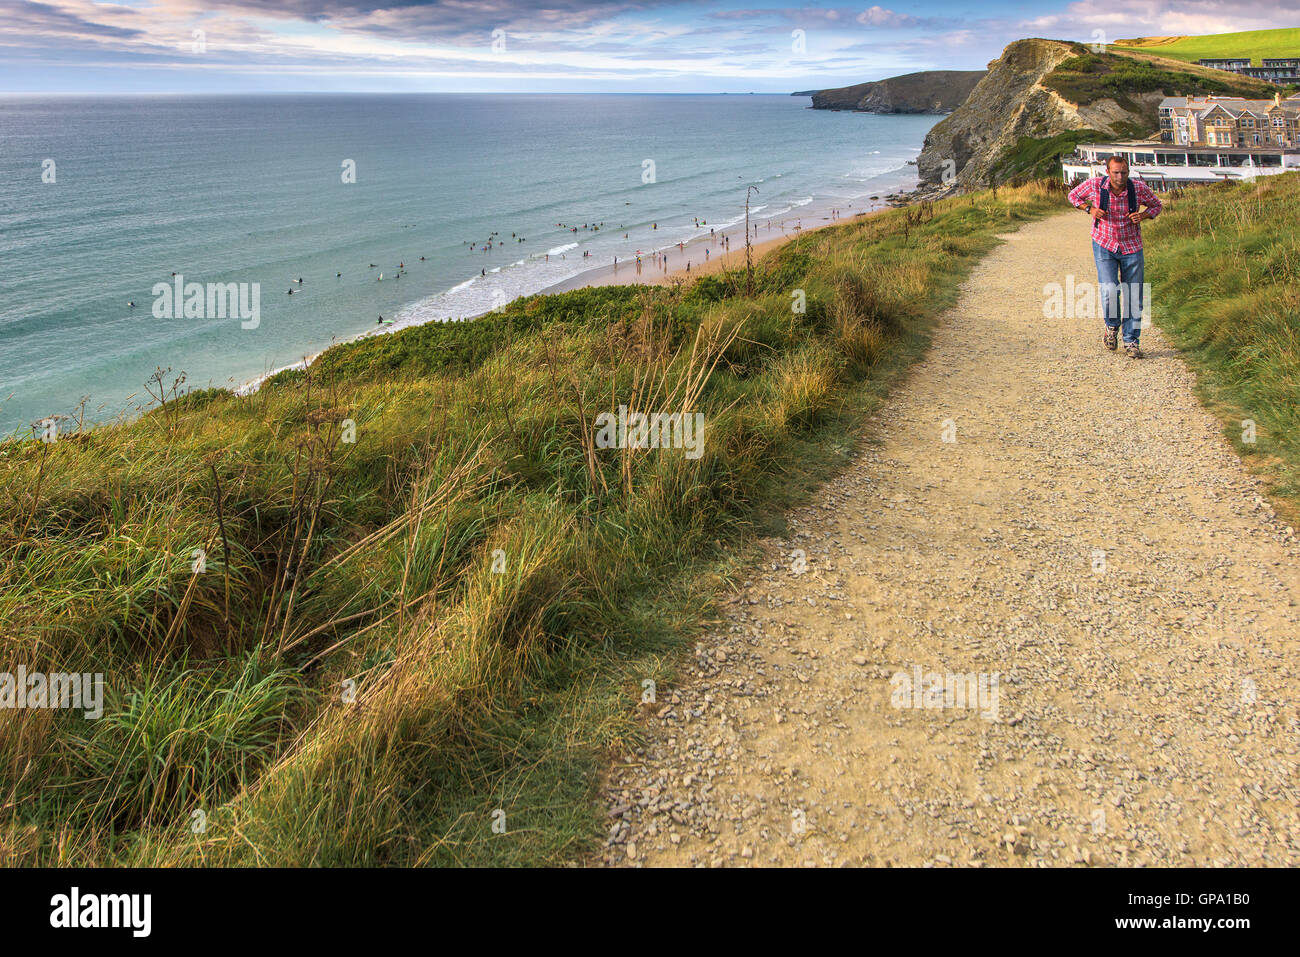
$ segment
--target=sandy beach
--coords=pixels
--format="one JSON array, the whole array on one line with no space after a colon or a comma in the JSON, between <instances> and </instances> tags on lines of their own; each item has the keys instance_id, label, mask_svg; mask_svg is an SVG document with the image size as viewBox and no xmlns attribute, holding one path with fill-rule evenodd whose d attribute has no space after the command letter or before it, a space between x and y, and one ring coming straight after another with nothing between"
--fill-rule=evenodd
<instances>
[{"instance_id":1,"label":"sandy beach","mask_svg":"<svg viewBox=\"0 0 1300 957\"><path fill-rule=\"evenodd\" d=\"M636 284L655 285L690 279L745 265L744 227L743 222L714 235L705 234L684 244L660 252L642 255L640 266L635 260L597 267L541 290L541 294L553 294L581 288ZM865 207L846 204L843 208L830 207L795 216L787 215L778 220L756 218L751 221L753 236L752 254L755 261L800 235L821 228L880 212L891 207L883 200L873 200ZM730 241L730 249L724 248L723 237Z\"/></svg>"}]
</instances>

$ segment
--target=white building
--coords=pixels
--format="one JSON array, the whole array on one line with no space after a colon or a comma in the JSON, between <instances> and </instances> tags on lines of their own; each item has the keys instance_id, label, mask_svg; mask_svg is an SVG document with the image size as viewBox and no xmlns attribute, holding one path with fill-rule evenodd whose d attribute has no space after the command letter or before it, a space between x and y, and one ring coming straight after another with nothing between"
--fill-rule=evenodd
<instances>
[{"instance_id":1,"label":"white building","mask_svg":"<svg viewBox=\"0 0 1300 957\"><path fill-rule=\"evenodd\" d=\"M1064 159L1062 166L1065 184L1073 185L1085 179L1106 174L1105 162L1112 155L1124 156L1128 162L1131 176L1145 181L1152 189L1163 190L1171 186L1219 181L1248 179L1300 169L1300 148L1181 146L1152 141L1122 141L1109 143L1087 143L1078 145L1074 156Z\"/></svg>"}]
</instances>

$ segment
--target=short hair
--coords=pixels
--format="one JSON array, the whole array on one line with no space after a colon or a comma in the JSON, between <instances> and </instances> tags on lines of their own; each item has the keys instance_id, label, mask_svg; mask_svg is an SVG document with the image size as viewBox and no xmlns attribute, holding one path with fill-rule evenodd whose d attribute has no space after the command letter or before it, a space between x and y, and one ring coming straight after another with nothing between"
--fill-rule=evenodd
<instances>
[{"instance_id":1,"label":"short hair","mask_svg":"<svg viewBox=\"0 0 1300 957\"><path fill-rule=\"evenodd\" d=\"M1114 154L1107 158L1106 163L1106 168L1109 172L1112 163L1121 163L1127 166L1128 162L1127 158L1119 154Z\"/></svg>"}]
</instances>

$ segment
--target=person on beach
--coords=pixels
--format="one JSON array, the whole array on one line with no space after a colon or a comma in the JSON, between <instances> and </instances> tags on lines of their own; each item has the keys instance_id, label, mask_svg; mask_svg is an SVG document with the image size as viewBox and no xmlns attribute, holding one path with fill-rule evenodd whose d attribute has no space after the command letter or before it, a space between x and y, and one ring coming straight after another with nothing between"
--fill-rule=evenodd
<instances>
[{"instance_id":1,"label":"person on beach","mask_svg":"<svg viewBox=\"0 0 1300 957\"><path fill-rule=\"evenodd\" d=\"M1126 353L1130 358L1141 358L1140 341L1144 260L1140 223L1145 219L1154 219L1162 209L1162 202L1141 179L1130 179L1127 159L1114 154L1106 162L1107 175L1086 179L1069 192L1069 200L1075 207L1086 210L1092 218L1091 239L1103 307L1104 328L1103 345L1114 352L1121 329ZM1124 289L1122 309L1119 292Z\"/></svg>"}]
</instances>

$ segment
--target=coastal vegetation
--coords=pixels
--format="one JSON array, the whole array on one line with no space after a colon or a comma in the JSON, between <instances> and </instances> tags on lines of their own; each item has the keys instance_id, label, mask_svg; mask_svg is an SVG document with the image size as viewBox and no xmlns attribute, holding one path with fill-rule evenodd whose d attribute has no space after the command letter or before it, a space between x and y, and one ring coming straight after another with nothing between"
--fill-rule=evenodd
<instances>
[{"instance_id":1,"label":"coastal vegetation","mask_svg":"<svg viewBox=\"0 0 1300 957\"><path fill-rule=\"evenodd\" d=\"M155 407L138 420L0 445L0 617L6 659L31 671L104 675L103 718L51 707L0 710L0 864L395 865L562 862L596 846L605 813L591 804L605 762L635 744L638 712L670 687L682 650L703 628L748 539L849 456L868 413L927 342L927 330L997 235L1060 206L1059 186L1040 182L853 219L798 237L754 266L665 287L608 287L524 298L473 322L427 325L334 347L307 370L279 373L253 394L170 389L177 377L159 370ZM595 419L623 405L638 411L704 413L703 455L691 459L675 448L598 448Z\"/></svg>"},{"instance_id":2,"label":"coastal vegetation","mask_svg":"<svg viewBox=\"0 0 1300 957\"><path fill-rule=\"evenodd\" d=\"M1014 181L1023 179L1054 178L1060 176L1060 157L1072 155L1078 145L1090 141L1105 140L1109 134L1095 129L1068 130L1051 137L1039 138L1025 136L1018 139L1014 148L1003 156L993 170L992 175L996 182Z\"/></svg>"},{"instance_id":3,"label":"coastal vegetation","mask_svg":"<svg viewBox=\"0 0 1300 957\"><path fill-rule=\"evenodd\" d=\"M1160 63L1121 54L1092 52L1080 46L1080 53L1064 61L1042 79L1042 83L1076 105L1089 105L1103 99L1111 99L1126 111L1143 116L1148 121L1141 135L1148 135L1155 131L1157 116L1154 108L1134 99L1134 94L1158 92L1164 95L1212 95L1254 97L1270 96L1273 89L1261 81L1235 75L1229 72L1180 69L1174 62Z\"/></svg>"}]
</instances>

